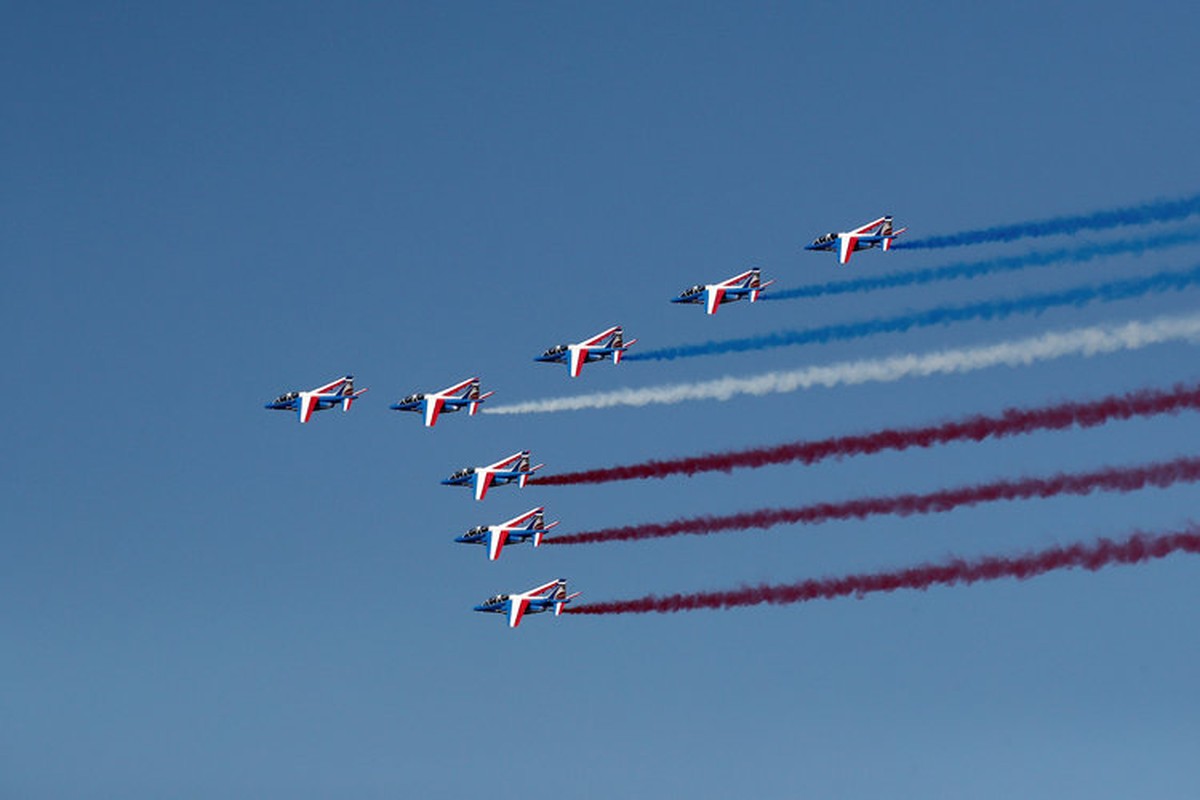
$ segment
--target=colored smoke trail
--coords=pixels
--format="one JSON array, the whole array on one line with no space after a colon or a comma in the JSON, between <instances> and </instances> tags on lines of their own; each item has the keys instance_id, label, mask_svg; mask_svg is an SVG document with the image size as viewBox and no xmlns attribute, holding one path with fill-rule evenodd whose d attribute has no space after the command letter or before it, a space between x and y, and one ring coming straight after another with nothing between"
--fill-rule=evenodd
<instances>
[{"instance_id":1,"label":"colored smoke trail","mask_svg":"<svg viewBox=\"0 0 1200 800\"><path fill-rule=\"evenodd\" d=\"M1002 319L1021 314L1037 314L1053 308L1084 306L1094 302L1109 302L1138 298L1148 294L1182 290L1200 284L1200 264L1182 272L1161 272L1151 275L1058 291L1001 300L979 302L958 306L943 306L924 311L854 323L842 323L801 330L785 331L737 339L714 341L666 348L625 355L625 361L667 360L852 340L880 334L904 332L913 329L970 321Z\"/></svg>"},{"instance_id":2,"label":"colored smoke trail","mask_svg":"<svg viewBox=\"0 0 1200 800\"><path fill-rule=\"evenodd\" d=\"M627 526L580 532L544 540L544 544L574 545L618 541L636 541L684 535L705 535L727 531L762 530L786 524L818 524L829 521L865 518L884 515L906 516L949 512L959 508L986 503L1036 498L1043 499L1065 495L1087 495L1098 491L1128 493L1151 486L1163 488L1176 484L1200 481L1200 458L1179 458L1174 460L1130 467L1109 467L1085 473L1060 473L1049 477L1008 480L945 489L923 494L912 493L890 496L860 498L839 502L828 502L790 508L762 509L721 516L709 515L657 523Z\"/></svg>"},{"instance_id":3,"label":"colored smoke trail","mask_svg":"<svg viewBox=\"0 0 1200 800\"><path fill-rule=\"evenodd\" d=\"M1184 198L1153 202L1131 207L1103 211L1082 215L1068 216L967 231L954 234L909 240L897 239L892 244L892 249L928 249L953 247L994 242L1008 242L1020 239L1076 233L1087 230L1100 230L1159 222L1166 222L1184 219L1200 212L1200 194Z\"/></svg>"},{"instance_id":4,"label":"colored smoke trail","mask_svg":"<svg viewBox=\"0 0 1200 800\"><path fill-rule=\"evenodd\" d=\"M1183 531L1157 535L1138 533L1119 541L1102 538L1092 543L1053 547L1013 557L993 556L970 560L955 558L940 564L928 563L899 570L812 579L790 584L747 586L730 590L660 596L650 595L635 599L590 603L564 609L565 613L598 615L657 612L666 613L704 609L724 609L765 604L782 605L908 589L924 590L934 586L970 585L978 582L1012 578L1024 580L1057 570L1081 568L1091 571L1118 564L1137 564L1179 553L1200 553L1200 529L1193 525Z\"/></svg>"},{"instance_id":5,"label":"colored smoke trail","mask_svg":"<svg viewBox=\"0 0 1200 800\"><path fill-rule=\"evenodd\" d=\"M921 427L883 429L874 432L666 460L658 460L533 478L530 482L542 485L567 485L665 477L747 468L797 462L808 465L827 459L927 447L961 441L976 442L1043 431L1098 427L1111 421L1200 410L1200 385L1180 386L1167 390L1148 389L1084 402L1067 402L1035 408L1008 408L995 415L978 415Z\"/></svg>"},{"instance_id":6,"label":"colored smoke trail","mask_svg":"<svg viewBox=\"0 0 1200 800\"><path fill-rule=\"evenodd\" d=\"M1200 231L1175 231L1147 237L1084 245L1080 247L1031 252L1021 255L949 264L945 266L877 276L867 276L848 280L834 281L763 293L761 300L787 300L863 292L961 279L975 278L991 274L1065 263L1082 263L1104 257L1125 254L1140 254L1161 249L1200 242Z\"/></svg>"},{"instance_id":7,"label":"colored smoke trail","mask_svg":"<svg viewBox=\"0 0 1200 800\"><path fill-rule=\"evenodd\" d=\"M1019 367L1071 356L1091 357L1172 342L1193 342L1200 339L1200 314L1113 325L1090 326L989 345L935 351L928 353L906 353L884 358L842 362L790 371L777 371L749 377L726 377L708 381L628 389L531 401L482 409L483 413L496 414L547 413L622 406L639 407L654 404L673 404L695 400L727 401L742 395L756 396L876 382L892 382L910 378L965 373L998 366Z\"/></svg>"}]
</instances>

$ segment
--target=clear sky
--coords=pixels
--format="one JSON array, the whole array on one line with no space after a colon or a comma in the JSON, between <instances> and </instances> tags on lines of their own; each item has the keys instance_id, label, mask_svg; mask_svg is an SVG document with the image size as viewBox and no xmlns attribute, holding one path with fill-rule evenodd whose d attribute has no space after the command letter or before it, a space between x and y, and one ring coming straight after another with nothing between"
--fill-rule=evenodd
<instances>
[{"instance_id":1,"label":"clear sky","mask_svg":"<svg viewBox=\"0 0 1200 800\"><path fill-rule=\"evenodd\" d=\"M840 273L833 255L801 250L813 237L891 213L915 237L1193 194L1198 191L1195 4L604 3L9 4L0 31L4 121L0 128L0 316L10 391L0 434L0 796L59 798L573 797L1197 797L1200 559L1181 555L1147 565L783 607L621 617L529 617L517 632L471 605L563 575L591 601L789 581L1182 527L1194 515L1200 486L1001 504L936 515L588 547L509 548L497 564L452 537L543 504L563 532L1186 456L1200 431L1196 414L837 462L598 486L498 488L481 504L438 479L526 447L553 472L852 432L1197 379L1195 345L1171 344L1109 357L768 397L540 415L445 416L431 432L387 404L477 374L499 402L735 375L988 342L1195 309L1195 290L830 344L663 362L589 365L578 380L531 357L619 322L646 349L882 316L1193 267L1197 246L868 294L725 307L714 317L666 301L684 288L758 266L780 288L1114 238L1117 232L942 251L862 252ZM349 415L324 411L306 426L261 406L281 391L313 387L349 371L370 391Z\"/></svg>"}]
</instances>

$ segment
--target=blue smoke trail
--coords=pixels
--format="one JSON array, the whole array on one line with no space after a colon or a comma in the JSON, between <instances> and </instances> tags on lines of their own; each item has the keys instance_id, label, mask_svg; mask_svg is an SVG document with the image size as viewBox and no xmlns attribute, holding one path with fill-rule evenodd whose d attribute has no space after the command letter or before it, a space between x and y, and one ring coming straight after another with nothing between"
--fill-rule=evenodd
<instances>
[{"instance_id":1,"label":"blue smoke trail","mask_svg":"<svg viewBox=\"0 0 1200 800\"><path fill-rule=\"evenodd\" d=\"M665 360L857 339L883 333L903 332L912 329L972 320L995 320L1021 314L1037 314L1049 309L1070 306L1081 307L1094 302L1109 302L1140 297L1148 294L1182 290L1200 284L1200 264L1184 272L1161 272L1148 276L1003 300L979 302L961 306L942 307L895 317L831 325L802 330L777 332L753 337L672 347L625 355L623 360Z\"/></svg>"},{"instance_id":2,"label":"blue smoke trail","mask_svg":"<svg viewBox=\"0 0 1200 800\"><path fill-rule=\"evenodd\" d=\"M803 286L791 289L764 292L760 300L787 300L870 291L984 276L990 274L1064 263L1081 263L1103 257L1124 254L1142 254L1149 251L1200 242L1200 231L1176 231L1143 238L1122 240L1047 251L1032 251L1021 255L967 262L959 262L940 267Z\"/></svg>"},{"instance_id":3,"label":"blue smoke trail","mask_svg":"<svg viewBox=\"0 0 1200 800\"><path fill-rule=\"evenodd\" d=\"M1097 230L1159 222L1178 220L1200 213L1200 194L1179 199L1159 201L1126 208L1096 212L1091 214L1061 217L1038 221L1031 221L909 241L897 240L892 243L892 249L924 249L954 247L991 242L1007 242L1025 238L1077 233L1084 230Z\"/></svg>"}]
</instances>

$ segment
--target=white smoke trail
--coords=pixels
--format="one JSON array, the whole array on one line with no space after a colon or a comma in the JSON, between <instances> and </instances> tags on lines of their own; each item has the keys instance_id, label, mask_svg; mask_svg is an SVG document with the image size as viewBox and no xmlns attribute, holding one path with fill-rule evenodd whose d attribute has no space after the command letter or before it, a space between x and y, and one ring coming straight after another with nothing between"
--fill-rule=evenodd
<instances>
[{"instance_id":1,"label":"white smoke trail","mask_svg":"<svg viewBox=\"0 0 1200 800\"><path fill-rule=\"evenodd\" d=\"M728 400L739 395L761 395L875 382L894 382L905 378L964 373L997 366L1018 367L1070 356L1086 357L1138 349L1157 344L1182 341L1200 342L1200 314L1180 317L1163 317L1149 321L1086 327L975 347L943 350L922 354L902 354L880 359L867 359L745 377L726 377L700 382L620 390L569 397L552 398L481 409L490 414L529 414L657 404L672 404L695 400Z\"/></svg>"}]
</instances>

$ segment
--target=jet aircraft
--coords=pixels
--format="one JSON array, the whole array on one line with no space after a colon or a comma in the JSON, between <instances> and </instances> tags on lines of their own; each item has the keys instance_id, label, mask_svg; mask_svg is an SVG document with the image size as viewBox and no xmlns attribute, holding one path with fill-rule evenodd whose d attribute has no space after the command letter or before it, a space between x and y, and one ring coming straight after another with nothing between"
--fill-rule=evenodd
<instances>
[{"instance_id":1,"label":"jet aircraft","mask_svg":"<svg viewBox=\"0 0 1200 800\"><path fill-rule=\"evenodd\" d=\"M463 535L456 537L455 541L460 543L487 544L489 560L496 561L506 543L517 544L532 540L534 548L540 546L544 534L559 524L558 520L545 525L544 518L544 507L536 507L512 519L497 525L478 526L469 530Z\"/></svg>"},{"instance_id":2,"label":"jet aircraft","mask_svg":"<svg viewBox=\"0 0 1200 800\"><path fill-rule=\"evenodd\" d=\"M760 270L755 268L718 283L692 286L670 301L676 303L704 304L708 315L714 315L721 304L732 302L748 297L752 303L757 301L762 290L775 281L761 283Z\"/></svg>"},{"instance_id":3,"label":"jet aircraft","mask_svg":"<svg viewBox=\"0 0 1200 800\"><path fill-rule=\"evenodd\" d=\"M517 628L524 614L534 614L548 611L552 606L556 616L560 615L564 606L582 593L578 592L567 594L567 580L558 579L522 593L514 594L502 594L494 596L474 607L475 611L481 612L507 614L510 628Z\"/></svg>"},{"instance_id":4,"label":"jet aircraft","mask_svg":"<svg viewBox=\"0 0 1200 800\"><path fill-rule=\"evenodd\" d=\"M307 391L293 391L282 394L273 401L264 405L265 409L297 411L300 423L307 423L314 412L329 409L341 404L344 411L349 411L354 400L366 392L366 388L356 391L353 387L353 376L347 375L320 387Z\"/></svg>"},{"instance_id":5,"label":"jet aircraft","mask_svg":"<svg viewBox=\"0 0 1200 800\"><path fill-rule=\"evenodd\" d=\"M854 251L880 247L886 252L891 248L892 241L908 228L893 230L893 218L889 215L880 218L848 232L832 232L821 236L805 247L806 250L821 251L830 251L837 247L840 264L846 264Z\"/></svg>"},{"instance_id":6,"label":"jet aircraft","mask_svg":"<svg viewBox=\"0 0 1200 800\"><path fill-rule=\"evenodd\" d=\"M633 339L627 342L623 341L623 330L621 326L614 326L579 343L562 344L549 349L542 355L535 358L536 361L551 363L567 362L571 377L577 377L584 363L606 359L611 355L615 364L619 364L625 350L634 344L637 340Z\"/></svg>"},{"instance_id":7,"label":"jet aircraft","mask_svg":"<svg viewBox=\"0 0 1200 800\"><path fill-rule=\"evenodd\" d=\"M523 489L529 476L545 465L530 466L530 452L526 450L514 454L491 465L480 467L469 467L458 470L448 478L441 481L442 485L461 486L473 486L476 500L482 500L491 486L499 486L515 482Z\"/></svg>"},{"instance_id":8,"label":"jet aircraft","mask_svg":"<svg viewBox=\"0 0 1200 800\"><path fill-rule=\"evenodd\" d=\"M425 427L431 427L435 425L440 413L452 413L466 407L470 416L476 415L479 404L494 394L494 392L480 393L480 380L475 376L440 391L426 394L422 393L414 393L391 405L392 410L415 412L423 413Z\"/></svg>"}]
</instances>

